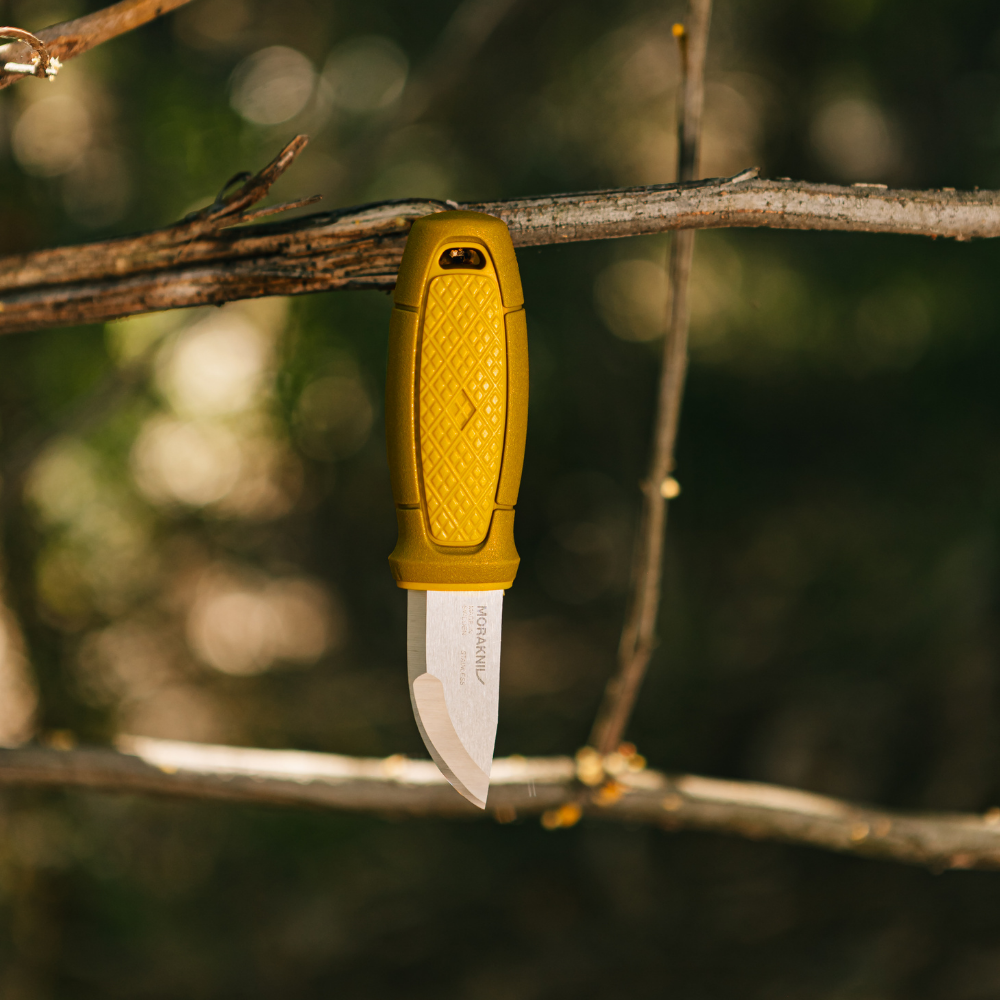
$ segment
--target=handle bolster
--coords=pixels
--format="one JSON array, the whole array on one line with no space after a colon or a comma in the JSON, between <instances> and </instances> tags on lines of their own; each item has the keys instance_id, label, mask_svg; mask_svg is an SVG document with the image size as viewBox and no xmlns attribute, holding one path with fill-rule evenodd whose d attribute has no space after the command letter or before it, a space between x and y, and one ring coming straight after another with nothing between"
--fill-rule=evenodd
<instances>
[{"instance_id":1,"label":"handle bolster","mask_svg":"<svg viewBox=\"0 0 1000 1000\"><path fill-rule=\"evenodd\" d=\"M421 508L396 508L399 532L397 544L389 558L390 568L398 586L407 589L435 589L478 590L507 589L515 577L520 560L513 541L514 510L494 510L487 536L477 551L468 555L443 554L429 537Z\"/></svg>"}]
</instances>

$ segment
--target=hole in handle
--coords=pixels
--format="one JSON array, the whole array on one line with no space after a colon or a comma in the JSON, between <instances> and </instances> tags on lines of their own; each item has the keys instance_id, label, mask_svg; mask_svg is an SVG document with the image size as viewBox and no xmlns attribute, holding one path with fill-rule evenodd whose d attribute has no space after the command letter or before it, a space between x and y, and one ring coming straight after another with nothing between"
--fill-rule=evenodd
<instances>
[{"instance_id":1,"label":"hole in handle","mask_svg":"<svg viewBox=\"0 0 1000 1000\"><path fill-rule=\"evenodd\" d=\"M485 257L481 251L471 247L456 247L445 250L439 259L439 266L444 269L483 269L485 265Z\"/></svg>"}]
</instances>

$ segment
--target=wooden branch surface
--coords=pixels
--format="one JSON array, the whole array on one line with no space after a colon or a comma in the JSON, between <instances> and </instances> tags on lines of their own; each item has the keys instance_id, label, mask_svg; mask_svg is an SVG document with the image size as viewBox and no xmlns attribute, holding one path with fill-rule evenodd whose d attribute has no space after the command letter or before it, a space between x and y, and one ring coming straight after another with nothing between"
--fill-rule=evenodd
<instances>
[{"instance_id":1,"label":"wooden branch surface","mask_svg":"<svg viewBox=\"0 0 1000 1000\"><path fill-rule=\"evenodd\" d=\"M114 37L132 30L191 1L189 0L122 0L120 2L82 17L54 25L37 32L37 37L45 44L49 55L64 62ZM14 42L0 47L0 64L7 62L26 63L32 61L32 47L25 43ZM0 90L26 77L19 74L4 73L0 69Z\"/></svg>"},{"instance_id":2,"label":"wooden branch surface","mask_svg":"<svg viewBox=\"0 0 1000 1000\"><path fill-rule=\"evenodd\" d=\"M93 322L156 310L220 303L236 299L348 289L392 289L410 224L417 217L454 207L431 199L387 202L317 214L290 221L227 229L216 223L194 231L188 222L136 236L0 258L0 333ZM461 207L496 215L509 225L515 246L522 247L692 229L753 227L909 234L965 240L1000 236L1000 192L913 191L757 180L750 170L733 178L466 204Z\"/></svg>"},{"instance_id":3,"label":"wooden branch surface","mask_svg":"<svg viewBox=\"0 0 1000 1000\"><path fill-rule=\"evenodd\" d=\"M121 741L121 752L105 749L61 750L37 747L0 750L0 787L70 788L276 806L326 808L381 814L475 818L482 815L453 790L432 762L398 756L378 760L317 753L212 746L129 736ZM886 811L780 786L683 775L671 777L650 769L624 775L582 800L584 816L612 821L648 824L670 830L697 830L790 843L944 870L950 868L1000 869L1000 808L983 814L917 814ZM533 758L510 757L494 760L487 812L501 822L538 815L572 799L581 801L573 760L567 757Z\"/></svg>"},{"instance_id":4,"label":"wooden branch surface","mask_svg":"<svg viewBox=\"0 0 1000 1000\"><path fill-rule=\"evenodd\" d=\"M663 346L651 455L647 474L641 485L643 502L634 555L630 593L618 650L616 669L608 681L592 729L590 742L602 756L611 753L622 742L655 646L660 603L668 498L662 487L674 468L674 454L687 369L690 318L689 289L696 232L689 229L676 232L671 241L669 264L669 296L663 307L668 317ZM680 91L677 169L678 181L691 182L697 175L705 84L704 75L713 0L689 0L686 24L673 26L681 52L682 84Z\"/></svg>"}]
</instances>

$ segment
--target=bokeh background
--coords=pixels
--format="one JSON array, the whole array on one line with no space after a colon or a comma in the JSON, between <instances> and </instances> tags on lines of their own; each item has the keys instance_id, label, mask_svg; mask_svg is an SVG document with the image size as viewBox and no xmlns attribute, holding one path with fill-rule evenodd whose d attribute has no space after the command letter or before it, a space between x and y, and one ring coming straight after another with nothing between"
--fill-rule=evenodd
<instances>
[{"instance_id":1,"label":"bokeh background","mask_svg":"<svg viewBox=\"0 0 1000 1000\"><path fill-rule=\"evenodd\" d=\"M661 638L629 735L655 767L787 784L902 808L982 810L1000 803L998 520L1000 516L1000 246L888 236L757 231L700 233L695 257L692 362L676 469L684 494L671 507ZM1000 995L1000 876L988 873L933 873L782 846L589 822L548 833L533 819L507 824L376 818L55 792L6 791L0 798L0 995L11 1000L102 997L753 998L991 998ZM407 702L404 662L405 601L387 572L396 530L382 441L382 389L390 299L377 293L331 293L6 337L0 343L0 459L4 473L0 740L107 743L120 733L367 755L424 754ZM481 199L673 180L677 64L670 26L684 11L675 2L572 0L515 3L478 50L467 45L491 7L451 0L193 0L189 7L69 63L51 86L30 79L0 93L0 252L12 253L162 226L207 203L235 171L258 168L298 131L313 139L271 201L322 192L329 208L398 196ZM617 646L663 329L668 238L647 237L519 251L529 313L532 374L529 442L516 529L522 569L506 603L498 754L570 753L584 742ZM717 0L711 40L702 175L726 175L757 164L765 176L925 187L1000 187L1000 10L989 0L940 5L921 0ZM101 6L88 0L6 0L0 22L35 29ZM27 462L24 495L10 485Z\"/></svg>"}]
</instances>

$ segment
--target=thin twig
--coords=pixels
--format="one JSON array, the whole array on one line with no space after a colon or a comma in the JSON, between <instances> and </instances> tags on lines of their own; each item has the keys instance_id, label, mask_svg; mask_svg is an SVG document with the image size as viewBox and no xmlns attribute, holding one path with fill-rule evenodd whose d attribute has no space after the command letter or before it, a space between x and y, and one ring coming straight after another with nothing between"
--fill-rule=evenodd
<instances>
[{"instance_id":1,"label":"thin twig","mask_svg":"<svg viewBox=\"0 0 1000 1000\"><path fill-rule=\"evenodd\" d=\"M292 295L335 290L392 289L410 225L415 218L454 207L438 200L414 199L379 203L312 215L289 221L224 231L212 221L192 230L184 223L140 235L0 258L0 334L93 322L140 313L273 295ZM515 246L522 247L648 234L683 229L742 227L892 233L954 238L961 241L1000 236L1000 192L914 191L756 180L754 171L745 171L734 178L467 204L459 207L495 215L508 224Z\"/></svg>"},{"instance_id":2,"label":"thin twig","mask_svg":"<svg viewBox=\"0 0 1000 1000\"><path fill-rule=\"evenodd\" d=\"M54 25L37 32L37 38L43 43L50 57L64 62L110 39L134 29L185 4L191 0L121 0L121 2L82 17ZM25 63L31 60L34 49L32 43L22 40L0 46L0 67L6 62ZM0 90L24 78L24 74L5 72L0 68Z\"/></svg>"},{"instance_id":3,"label":"thin twig","mask_svg":"<svg viewBox=\"0 0 1000 1000\"><path fill-rule=\"evenodd\" d=\"M482 815L453 790L432 762L395 756L384 759L356 758L328 754L215 746L127 736L120 741L121 752L105 749L60 750L35 746L0 750L0 787L68 788L279 806L336 809L382 814L476 818ZM645 770L620 776L608 793L582 807L585 816L619 822L649 824L669 830L691 829L798 844L942 870L950 868L1000 869L1000 808L977 814L928 814L891 812L784 787ZM512 757L494 760L487 813L503 822L543 813L566 801L576 787L574 761L565 757L534 758Z\"/></svg>"},{"instance_id":4,"label":"thin twig","mask_svg":"<svg viewBox=\"0 0 1000 1000\"><path fill-rule=\"evenodd\" d=\"M314 204L322 200L322 195L311 196L248 212L226 223L223 228L227 228L251 222L266 217Z\"/></svg>"},{"instance_id":5,"label":"thin twig","mask_svg":"<svg viewBox=\"0 0 1000 1000\"><path fill-rule=\"evenodd\" d=\"M245 172L238 174L227 183L212 204L188 216L179 226L190 236L210 231L222 225L234 225L245 220L244 212L267 195L271 187L305 148L309 141L306 135L298 135L285 146L271 162L255 175ZM277 212L309 203L320 196L274 207ZM243 181L238 188L230 192L230 188L237 181Z\"/></svg>"},{"instance_id":6,"label":"thin twig","mask_svg":"<svg viewBox=\"0 0 1000 1000\"><path fill-rule=\"evenodd\" d=\"M688 356L689 306L688 293L695 238L695 230L682 230L673 237L669 266L670 314L665 338L655 426L654 445L648 475L642 484L643 504L633 577L633 588L619 646L617 668L607 686L589 739L600 754L609 754L621 743L652 654L661 593L663 552L668 500L677 488L671 477ZM711 0L691 0L687 26L674 26L681 50L682 76L678 144L678 181L693 181L697 169L699 141L704 94L704 68L711 12Z\"/></svg>"}]
</instances>

